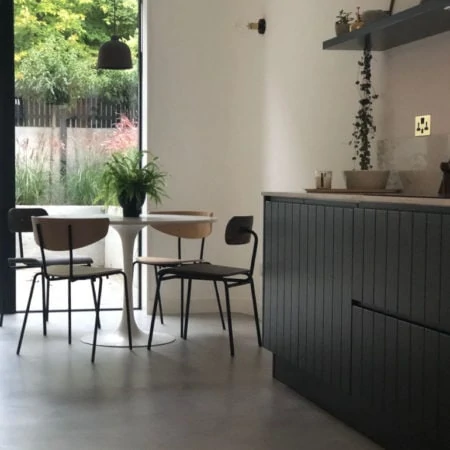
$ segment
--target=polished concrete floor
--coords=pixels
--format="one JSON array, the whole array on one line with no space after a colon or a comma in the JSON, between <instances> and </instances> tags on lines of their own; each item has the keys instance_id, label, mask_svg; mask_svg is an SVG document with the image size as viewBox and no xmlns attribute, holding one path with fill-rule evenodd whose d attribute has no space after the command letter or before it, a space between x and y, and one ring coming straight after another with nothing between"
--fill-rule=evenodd
<instances>
[{"instance_id":1,"label":"polished concrete floor","mask_svg":"<svg viewBox=\"0 0 450 450\"><path fill-rule=\"evenodd\" d=\"M15 352L22 315L6 316L0 332L0 449L41 450L91 449L208 450L298 449L313 450L376 450L377 446L273 379L271 375L271 353L257 347L252 319L242 315L234 316L236 351L234 360L229 356L227 334L222 331L217 316L201 315L191 318L189 339L185 341L178 338L178 317L169 317L166 324L157 328L177 336L175 343L153 348L149 353L144 347L132 350L113 348L98 348L95 366L90 363L90 347L80 342L81 336L92 331L93 318L91 313L74 314L73 344L68 346L66 338L66 314L55 313L50 316L48 337L42 338L40 314L31 314L20 357ZM114 328L118 318L118 312L103 312L102 329ZM149 317L137 311L137 319L142 328L148 328Z\"/></svg>"}]
</instances>

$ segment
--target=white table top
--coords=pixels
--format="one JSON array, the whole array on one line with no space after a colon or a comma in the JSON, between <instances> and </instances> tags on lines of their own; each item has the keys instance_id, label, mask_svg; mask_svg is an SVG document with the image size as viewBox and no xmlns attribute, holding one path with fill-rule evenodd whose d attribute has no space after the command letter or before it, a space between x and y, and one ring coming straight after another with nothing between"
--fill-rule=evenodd
<instances>
[{"instance_id":1,"label":"white table top","mask_svg":"<svg viewBox=\"0 0 450 450\"><path fill-rule=\"evenodd\" d=\"M96 214L88 215L83 213L81 214L61 214L48 216L48 218L71 218L75 219L92 218L108 218L111 225L139 225L165 223L209 223L218 221L216 217L191 215L163 214L153 213L136 217L124 217L119 215L101 214Z\"/></svg>"},{"instance_id":2,"label":"white table top","mask_svg":"<svg viewBox=\"0 0 450 450\"><path fill-rule=\"evenodd\" d=\"M160 214L154 213L146 215L142 215L136 218L119 216L115 215L104 215L109 218L111 225L118 224L147 224L168 223L166 222L175 223L208 223L217 221L217 217L199 216L182 215L170 214Z\"/></svg>"}]
</instances>

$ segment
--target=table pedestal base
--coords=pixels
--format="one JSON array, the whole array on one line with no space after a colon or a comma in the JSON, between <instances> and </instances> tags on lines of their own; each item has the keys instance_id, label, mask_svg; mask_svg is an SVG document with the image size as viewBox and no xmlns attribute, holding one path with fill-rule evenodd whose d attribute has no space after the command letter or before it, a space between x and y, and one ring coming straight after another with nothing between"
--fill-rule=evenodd
<instances>
[{"instance_id":1,"label":"table pedestal base","mask_svg":"<svg viewBox=\"0 0 450 450\"><path fill-rule=\"evenodd\" d=\"M104 332L99 329L97 337L97 346L110 347L128 347L128 337L127 333L123 333L123 330L118 330L114 332ZM132 336L132 343L133 347L146 347L148 342L148 334L145 333L138 329L134 329ZM171 343L175 341L175 337L166 333L154 332L152 342L152 347ZM92 345L93 341L93 333L82 337L81 342Z\"/></svg>"}]
</instances>

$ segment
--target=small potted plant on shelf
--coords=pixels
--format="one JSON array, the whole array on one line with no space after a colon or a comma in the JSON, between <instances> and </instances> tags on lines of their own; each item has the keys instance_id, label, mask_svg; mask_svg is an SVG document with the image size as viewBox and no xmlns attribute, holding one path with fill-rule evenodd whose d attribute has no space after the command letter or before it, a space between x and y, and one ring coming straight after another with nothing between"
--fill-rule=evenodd
<instances>
[{"instance_id":1,"label":"small potted plant on shelf","mask_svg":"<svg viewBox=\"0 0 450 450\"><path fill-rule=\"evenodd\" d=\"M158 157L152 155L148 152L141 152L136 150L132 150L124 153L120 152L113 153L110 160L106 162L101 178L100 193L98 199L104 201L106 205L116 204L119 203L123 210L124 217L139 217L146 196L156 204L161 203L162 198L166 196L166 185L167 173L160 168ZM146 164L142 165L142 158L144 153L148 155Z\"/></svg>"},{"instance_id":2,"label":"small potted plant on shelf","mask_svg":"<svg viewBox=\"0 0 450 450\"><path fill-rule=\"evenodd\" d=\"M389 171L372 170L372 157L371 153L372 141L374 140L376 129L373 116L373 103L379 96L373 91L371 66L372 56L370 49L366 48L361 58L358 62L359 74L358 80L355 83L358 88L360 96L359 101L359 108L355 116L353 124L354 129L352 134L352 138L348 144L354 147L355 154L352 159L359 164L359 170L345 171L344 173L348 189L372 189L376 190L385 188Z\"/></svg>"},{"instance_id":3,"label":"small potted plant on shelf","mask_svg":"<svg viewBox=\"0 0 450 450\"><path fill-rule=\"evenodd\" d=\"M337 21L335 23L335 27L336 35L338 36L342 34L346 33L350 31L350 25L353 19L352 20L351 14L350 12L346 12L342 9L341 9L336 17Z\"/></svg>"}]
</instances>

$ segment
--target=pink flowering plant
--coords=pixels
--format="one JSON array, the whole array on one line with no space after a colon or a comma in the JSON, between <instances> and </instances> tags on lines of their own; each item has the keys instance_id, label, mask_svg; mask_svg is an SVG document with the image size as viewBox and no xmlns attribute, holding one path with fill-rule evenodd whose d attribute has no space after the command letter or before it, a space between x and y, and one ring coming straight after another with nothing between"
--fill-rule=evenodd
<instances>
[{"instance_id":1,"label":"pink flowering plant","mask_svg":"<svg viewBox=\"0 0 450 450\"><path fill-rule=\"evenodd\" d=\"M110 137L103 142L103 146L109 153L120 152L124 152L133 149L137 149L138 145L138 124L133 120L129 118L124 114L121 114L117 123L115 124L114 129Z\"/></svg>"},{"instance_id":2,"label":"pink flowering plant","mask_svg":"<svg viewBox=\"0 0 450 450\"><path fill-rule=\"evenodd\" d=\"M136 123L125 115L121 115L112 134L103 144L104 148L110 153L110 158L104 163L100 185L100 190L97 200L102 201L107 205L118 205L119 197L131 200L135 197L140 197L144 193L156 204L161 203L166 194L166 187L167 173L161 169L158 157L146 151L138 152L138 127ZM148 159L144 165L142 160L145 153Z\"/></svg>"}]
</instances>

